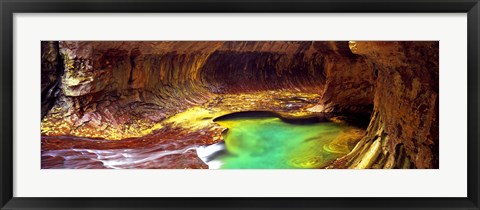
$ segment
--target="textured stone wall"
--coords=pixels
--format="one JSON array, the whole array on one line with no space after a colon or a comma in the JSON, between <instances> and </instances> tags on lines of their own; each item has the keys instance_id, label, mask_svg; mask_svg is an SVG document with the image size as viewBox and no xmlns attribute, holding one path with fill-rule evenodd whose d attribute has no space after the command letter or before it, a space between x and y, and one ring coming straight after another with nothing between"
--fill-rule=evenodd
<instances>
[{"instance_id":1,"label":"textured stone wall","mask_svg":"<svg viewBox=\"0 0 480 210\"><path fill-rule=\"evenodd\" d=\"M131 136L138 130L150 127L168 117L195 105L203 104L218 94L227 93L237 93L268 90L303 91L321 93L326 80L324 68L328 53L336 53L335 44L330 42L161 42L99 42L77 41L59 41L59 54L63 61L64 72L59 85L61 92L56 101L56 105L42 124L45 135L76 135L92 137L103 137L108 136L116 139ZM326 52L325 48L333 48Z\"/></svg>"},{"instance_id":2,"label":"textured stone wall","mask_svg":"<svg viewBox=\"0 0 480 210\"><path fill-rule=\"evenodd\" d=\"M439 134L438 130L439 110L439 42L356 42L356 46L353 52L365 56L377 65L375 72L377 76L375 87L374 110L379 115L385 134L389 136L389 141L384 150L392 152L400 145L404 148L408 158L418 168L438 168L438 156Z\"/></svg>"},{"instance_id":3,"label":"textured stone wall","mask_svg":"<svg viewBox=\"0 0 480 210\"><path fill-rule=\"evenodd\" d=\"M438 158L439 134L438 128L439 112L439 42L354 42L349 46L354 54L361 55L374 65L373 71L375 80L374 89L374 109L369 127L365 136L351 153L336 162L332 167L337 168L439 168Z\"/></svg>"},{"instance_id":4,"label":"textured stone wall","mask_svg":"<svg viewBox=\"0 0 480 210\"><path fill-rule=\"evenodd\" d=\"M58 87L60 83L61 77L63 73L63 61L60 56L58 42L49 42L45 41L41 43L41 112L42 118L47 114L54 104L59 94L59 89Z\"/></svg>"},{"instance_id":5,"label":"textured stone wall","mask_svg":"<svg viewBox=\"0 0 480 210\"><path fill-rule=\"evenodd\" d=\"M316 111L347 114L372 114L370 125L365 136L351 153L333 164L332 168L434 168L438 166L438 42L258 42L106 42L62 41L58 42L42 42L42 115L46 115L42 124L47 129L42 129L43 135L70 135L94 137L104 137L107 133L114 139L137 135L136 130L147 127L155 129L154 125L167 117L193 106L207 102L217 94L250 92L261 90L282 90L316 92L322 95Z\"/></svg>"},{"instance_id":6,"label":"textured stone wall","mask_svg":"<svg viewBox=\"0 0 480 210\"><path fill-rule=\"evenodd\" d=\"M317 46L325 50L322 53L327 55L324 61L324 72L326 79L325 87L323 90L321 104L324 108L324 112L346 113L355 114L371 114L373 105L374 87L375 83L374 70L375 67L371 61L363 56L353 54L349 48L348 42L331 42L331 50L327 51L329 48L325 46Z\"/></svg>"}]
</instances>

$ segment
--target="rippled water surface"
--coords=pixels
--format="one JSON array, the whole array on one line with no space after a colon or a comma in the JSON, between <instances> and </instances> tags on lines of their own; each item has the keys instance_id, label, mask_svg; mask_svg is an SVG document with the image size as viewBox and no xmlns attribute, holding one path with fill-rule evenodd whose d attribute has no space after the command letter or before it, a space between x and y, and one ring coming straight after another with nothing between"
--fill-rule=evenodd
<instances>
[{"instance_id":1,"label":"rippled water surface","mask_svg":"<svg viewBox=\"0 0 480 210\"><path fill-rule=\"evenodd\" d=\"M224 133L224 140L218 143L211 137L215 134L209 129L190 131L172 128L166 128L148 136L117 141L64 136L50 137L42 136L42 168L97 169L105 168L120 169L156 168L167 169L215 168L232 169L269 169L322 168L337 158L346 154L352 149L355 141L351 141L350 132L353 128L343 124L328 122L305 122L301 120L293 123L274 116L245 116L240 113L239 117L219 118L214 122L227 129Z\"/></svg>"},{"instance_id":2,"label":"rippled water surface","mask_svg":"<svg viewBox=\"0 0 480 210\"><path fill-rule=\"evenodd\" d=\"M286 168L320 168L349 152L353 145L345 140L344 131L351 127L331 122L299 123L292 124L284 121L276 117L241 117L232 119L218 120L217 123L229 129L224 136L225 140L226 154L220 155L211 161L210 168L253 169L260 169L273 168L277 169Z\"/></svg>"},{"instance_id":3,"label":"rippled water surface","mask_svg":"<svg viewBox=\"0 0 480 210\"><path fill-rule=\"evenodd\" d=\"M117 141L64 136L52 137L42 137L42 169L58 168L61 169L100 169L104 168L119 169L179 169L202 168L208 168L208 166L198 158L196 151L198 147L211 144L211 135L206 131L200 131L193 133L187 133L169 128L154 135L141 138L135 138Z\"/></svg>"}]
</instances>

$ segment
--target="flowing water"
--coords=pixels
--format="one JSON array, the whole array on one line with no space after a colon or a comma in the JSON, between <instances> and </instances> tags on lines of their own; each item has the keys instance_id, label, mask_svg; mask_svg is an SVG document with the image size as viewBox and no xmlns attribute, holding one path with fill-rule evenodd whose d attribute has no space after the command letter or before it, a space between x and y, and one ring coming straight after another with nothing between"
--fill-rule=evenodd
<instances>
[{"instance_id":1,"label":"flowing water","mask_svg":"<svg viewBox=\"0 0 480 210\"><path fill-rule=\"evenodd\" d=\"M210 144L211 134L203 130L196 132L188 133L173 129L164 129L153 135L146 136L141 138L136 138L121 140L110 140L94 139L66 136L54 136L50 137L42 136L42 169L58 168L59 169L100 169L104 168L117 169L176 169L199 168L209 168L206 164L199 159L195 151L197 147Z\"/></svg>"},{"instance_id":2,"label":"flowing water","mask_svg":"<svg viewBox=\"0 0 480 210\"><path fill-rule=\"evenodd\" d=\"M116 141L63 136L53 137L42 136L42 168L69 168L73 169L100 168L126 169L133 168L164 168L185 169L189 168L260 169L322 168L350 151L355 144L357 137L352 138L351 132L354 128L341 124L330 122L313 122L307 119L300 119L292 122L274 115L248 112L250 113L235 113L234 117L219 117L214 122L228 129L224 134L224 141L214 144L212 131L207 129L192 131L187 131L170 128L166 128L153 135Z\"/></svg>"}]
</instances>

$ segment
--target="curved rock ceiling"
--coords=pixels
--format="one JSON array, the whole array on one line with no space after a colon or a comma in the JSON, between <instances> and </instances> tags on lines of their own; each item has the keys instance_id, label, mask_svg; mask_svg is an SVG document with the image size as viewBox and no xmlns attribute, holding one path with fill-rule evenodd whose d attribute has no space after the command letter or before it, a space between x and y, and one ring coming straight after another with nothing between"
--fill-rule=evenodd
<instances>
[{"instance_id":1,"label":"curved rock ceiling","mask_svg":"<svg viewBox=\"0 0 480 210\"><path fill-rule=\"evenodd\" d=\"M182 123L183 128L192 128L191 119L184 119L182 113L198 116L198 120L213 118L212 110L222 114L240 111L262 110L273 111L285 116L303 116L320 113L334 119L367 116L370 120L369 126L357 145L349 154L333 162L328 168L438 168L438 42L417 42L277 41L171 41L165 42L61 41L57 42L42 42L42 122L43 150L63 147L52 145L60 140L54 136L70 136L116 140L124 139L132 144L139 138L145 141L159 136L159 130L163 130L163 136L178 136L191 135L182 131L174 132L176 123ZM220 138L222 129L207 123L197 128L199 141L209 145ZM82 147L70 141L68 147ZM114 145L116 141L110 141L104 145ZM174 115L176 122L169 121Z\"/></svg>"}]
</instances>

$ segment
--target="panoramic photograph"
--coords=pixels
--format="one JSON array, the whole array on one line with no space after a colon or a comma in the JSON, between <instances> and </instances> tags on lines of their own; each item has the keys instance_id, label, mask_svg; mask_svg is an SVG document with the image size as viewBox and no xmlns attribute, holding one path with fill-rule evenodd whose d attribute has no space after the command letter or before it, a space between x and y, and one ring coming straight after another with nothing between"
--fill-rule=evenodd
<instances>
[{"instance_id":1,"label":"panoramic photograph","mask_svg":"<svg viewBox=\"0 0 480 210\"><path fill-rule=\"evenodd\" d=\"M54 41L41 41L41 169L439 169L439 41L434 41L179 41Z\"/></svg>"}]
</instances>

